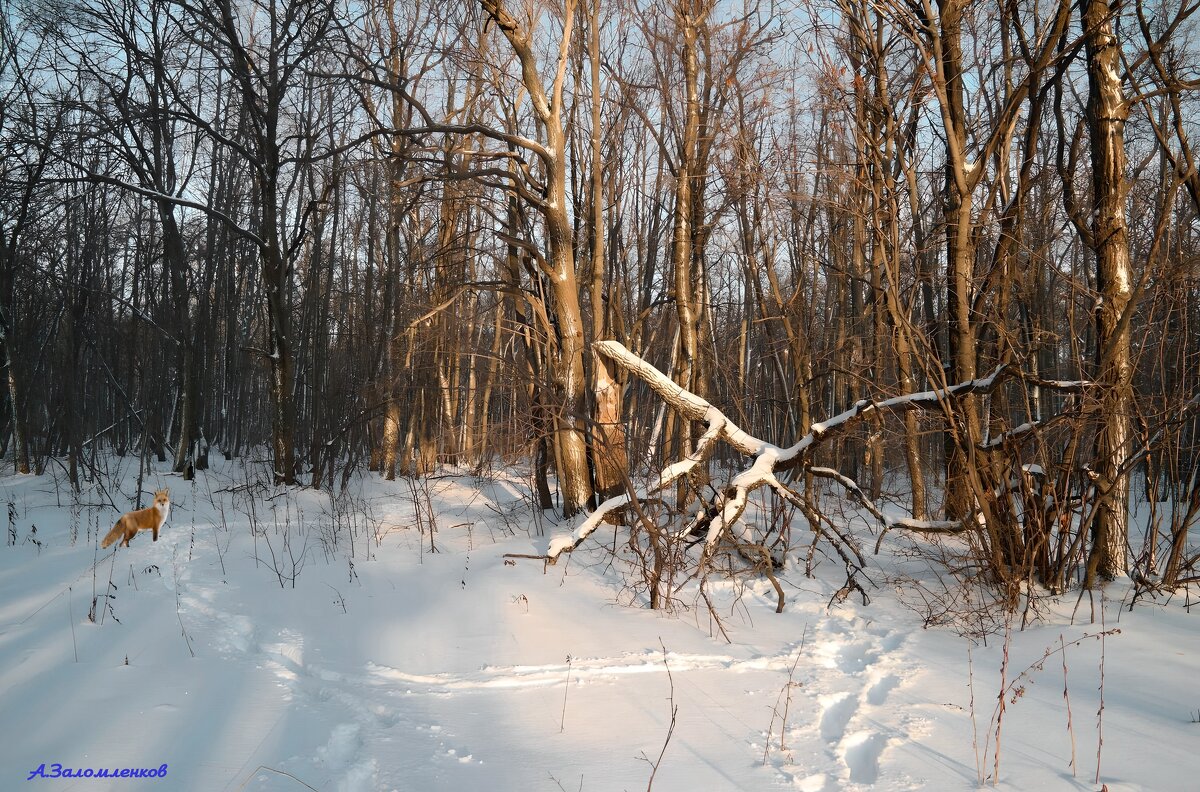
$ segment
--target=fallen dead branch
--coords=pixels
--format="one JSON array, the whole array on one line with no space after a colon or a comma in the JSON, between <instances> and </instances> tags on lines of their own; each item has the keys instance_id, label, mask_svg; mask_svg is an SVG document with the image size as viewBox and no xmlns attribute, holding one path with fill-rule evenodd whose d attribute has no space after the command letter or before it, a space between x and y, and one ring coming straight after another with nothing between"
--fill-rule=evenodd
<instances>
[{"instance_id":1,"label":"fallen dead branch","mask_svg":"<svg viewBox=\"0 0 1200 792\"><path fill-rule=\"evenodd\" d=\"M836 416L811 425L810 431L791 446L781 447L748 434L710 402L676 384L666 375L615 340L594 343L595 350L643 381L683 418L704 422L706 429L693 452L678 462L672 463L646 485L604 501L570 534L552 539L546 558L552 564L563 553L572 551L613 513L628 507L631 502L653 496L682 477L689 475L706 461L717 441L722 441L752 459L750 465L732 478L718 497L712 514L701 516L708 523L704 541L706 554L712 552L723 533L737 529L751 492L766 485L784 499L799 505L801 497L777 477L778 473L804 466L813 475L833 480L882 523L885 529L898 528L925 533L956 533L970 529L963 521L930 521L888 517L868 499L855 481L837 470L808 465L812 450L880 411L900 412L910 410L943 410L948 401L972 393L989 393L1007 379L1021 376L1013 366L999 366L988 376L943 388L908 394L877 401L863 399ZM1079 390L1085 383L1080 382L1043 383L1068 391ZM694 523L688 530L702 527Z\"/></svg>"}]
</instances>

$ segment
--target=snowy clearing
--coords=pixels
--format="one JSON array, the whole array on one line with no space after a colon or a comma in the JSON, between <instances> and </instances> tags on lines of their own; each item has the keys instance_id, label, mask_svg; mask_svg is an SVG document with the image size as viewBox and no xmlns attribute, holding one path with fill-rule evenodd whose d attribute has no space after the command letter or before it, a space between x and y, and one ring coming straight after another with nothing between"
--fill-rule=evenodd
<instances>
[{"instance_id":1,"label":"snowy clearing","mask_svg":"<svg viewBox=\"0 0 1200 792\"><path fill-rule=\"evenodd\" d=\"M172 513L156 544L145 531L115 554L95 549L118 515L96 487L76 498L51 476L0 479L14 543L0 551L0 788L228 790L641 790L653 779L653 790L964 790L990 784L996 761L996 704L1005 688L997 788L1013 790L1194 790L1200 767L1200 694L1196 689L1200 636L1183 597L1122 610L1123 583L1095 597L1096 624L1087 598L1071 592L1026 630L1013 630L1003 679L1004 635L973 644L949 628L923 629L921 615L900 603L914 597L887 582L903 561L890 534L876 563L869 606L851 598L828 608L844 578L828 563L807 580L799 563L780 576L789 600L782 615L768 581L712 579L709 587L730 640L725 642L695 590L684 588L671 615L635 604L620 561L610 564L611 526L603 527L559 566L503 558L505 553L544 554L557 528L530 513L521 481L446 475L427 479L429 500L407 483L358 477L345 495L252 485L240 464L222 462L192 483L159 472L142 488L171 487ZM168 767L165 779L50 778L55 766L93 771ZM128 461L107 491L121 508L130 508L136 484Z\"/></svg>"}]
</instances>

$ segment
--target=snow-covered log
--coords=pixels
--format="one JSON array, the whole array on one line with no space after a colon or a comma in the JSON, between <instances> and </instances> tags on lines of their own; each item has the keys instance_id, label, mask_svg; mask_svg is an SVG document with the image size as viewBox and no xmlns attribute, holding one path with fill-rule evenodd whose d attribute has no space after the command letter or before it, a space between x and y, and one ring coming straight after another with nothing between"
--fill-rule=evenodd
<instances>
[{"instance_id":1,"label":"snow-covered log","mask_svg":"<svg viewBox=\"0 0 1200 792\"><path fill-rule=\"evenodd\" d=\"M732 478L719 497L705 537L706 551L711 551L726 528L732 529L740 520L752 491L766 485L791 502L798 497L778 480L776 473L803 465L809 450L880 411L943 410L949 400L971 393L989 393L1009 377L1024 378L1012 365L1000 365L990 375L942 388L903 395L877 401L862 399L840 414L811 425L810 431L791 446L781 447L747 433L705 399L679 386L668 376L615 340L595 342L594 350L642 380L684 419L704 422L707 428L693 453L667 467L647 485L605 501L570 534L553 538L547 555L552 564L562 553L571 551L589 536L609 515L658 492L701 465L719 439L753 460L749 466ZM886 528L899 528L927 533L957 532L965 529L961 522L915 520L889 517L867 498L858 485L840 472L827 468L812 468L814 474L837 481L851 497L879 519ZM1080 390L1087 382L1043 383L1067 390Z\"/></svg>"}]
</instances>

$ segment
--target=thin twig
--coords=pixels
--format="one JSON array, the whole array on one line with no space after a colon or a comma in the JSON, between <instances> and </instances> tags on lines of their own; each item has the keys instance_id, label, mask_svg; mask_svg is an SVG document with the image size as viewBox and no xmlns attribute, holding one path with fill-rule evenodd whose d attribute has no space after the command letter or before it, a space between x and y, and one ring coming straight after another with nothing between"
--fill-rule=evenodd
<instances>
[{"instance_id":1,"label":"thin twig","mask_svg":"<svg viewBox=\"0 0 1200 792\"><path fill-rule=\"evenodd\" d=\"M79 662L75 631L75 625L73 617L73 608L71 595L72 591L72 587L68 587L69 616L70 620L75 661L77 663Z\"/></svg>"},{"instance_id":2,"label":"thin twig","mask_svg":"<svg viewBox=\"0 0 1200 792\"><path fill-rule=\"evenodd\" d=\"M1064 690L1063 692L1067 715L1067 728L1071 744L1071 756L1070 765L1072 772L1072 776L1076 776L1076 742L1073 728L1072 715L1069 697L1068 686L1068 670L1066 658L1066 649L1065 640L1060 632L1060 647L1064 678Z\"/></svg>"},{"instance_id":3,"label":"thin twig","mask_svg":"<svg viewBox=\"0 0 1200 792\"><path fill-rule=\"evenodd\" d=\"M1100 656L1099 671L1100 675L1099 694L1099 704L1097 712L1097 736L1098 738L1095 783L1100 784L1102 750L1103 742L1103 713L1105 706L1104 697L1105 675L1105 638L1108 632L1105 628L1105 604L1102 590L1100 612L1102 630L1099 635L1100 643Z\"/></svg>"},{"instance_id":4,"label":"thin twig","mask_svg":"<svg viewBox=\"0 0 1200 792\"><path fill-rule=\"evenodd\" d=\"M560 726L560 734L565 730L565 716L567 705L567 696L569 691L570 677L572 665L572 657L569 653L566 657L567 667L567 671L566 684L564 688L564 696Z\"/></svg>"},{"instance_id":5,"label":"thin twig","mask_svg":"<svg viewBox=\"0 0 1200 792\"><path fill-rule=\"evenodd\" d=\"M674 689L673 678L667 660L668 652L660 637L660 644L662 648L664 665L667 671L670 688L669 700L671 715L670 724L661 750L657 759L651 763L652 768L647 787L647 792L651 792L654 780L666 750L671 740L676 725L678 708L674 701Z\"/></svg>"},{"instance_id":6,"label":"thin twig","mask_svg":"<svg viewBox=\"0 0 1200 792\"><path fill-rule=\"evenodd\" d=\"M250 775L238 788L238 792L241 792L260 770L272 772L290 778L313 792L319 792L321 791L303 781L294 775L288 772L263 765L259 765Z\"/></svg>"}]
</instances>

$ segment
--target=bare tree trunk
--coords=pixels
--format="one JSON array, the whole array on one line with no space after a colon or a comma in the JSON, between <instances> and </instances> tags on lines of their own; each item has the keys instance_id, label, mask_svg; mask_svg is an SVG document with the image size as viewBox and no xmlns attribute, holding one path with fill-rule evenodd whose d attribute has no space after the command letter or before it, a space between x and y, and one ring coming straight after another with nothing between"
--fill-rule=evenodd
<instances>
[{"instance_id":1,"label":"bare tree trunk","mask_svg":"<svg viewBox=\"0 0 1200 792\"><path fill-rule=\"evenodd\" d=\"M858 35L859 44L867 54L872 81L870 93L859 101L865 106L873 163L871 170L871 195L874 208L871 233L875 239L872 258L872 277L879 279L875 292L877 301L876 357L885 334L893 339L899 387L902 394L913 393L918 389L913 370L913 347L911 313L902 300L899 254L901 247L900 207L898 202L897 175L903 167L902 138L897 121L891 110L890 76L884 53L884 21L882 15L863 3L855 7L855 17L861 20ZM925 481L919 446L919 428L917 414L910 412L904 415L903 448L910 481L911 515L916 519L924 519L927 514ZM913 216L914 226L919 222L919 216Z\"/></svg>"},{"instance_id":2,"label":"bare tree trunk","mask_svg":"<svg viewBox=\"0 0 1200 792\"><path fill-rule=\"evenodd\" d=\"M682 3L677 12L677 22L682 32L683 88L685 103L683 133L676 160L675 208L673 231L673 274L674 298L680 331L680 357L678 363L677 380L683 388L691 390L699 353L698 346L694 277L692 270L693 212L693 168L699 128L698 65L697 45L698 27L703 21L696 16L698 3ZM690 452L691 439L685 431L681 436L682 443L676 454L681 457Z\"/></svg>"},{"instance_id":3,"label":"bare tree trunk","mask_svg":"<svg viewBox=\"0 0 1200 792\"><path fill-rule=\"evenodd\" d=\"M13 284L12 279L13 263L12 259L15 254L15 243L11 245L7 234L0 234L0 304L0 361L5 369L6 388L9 402L11 434L14 453L15 471L20 474L29 474L31 469L24 411L23 383L16 369L12 353L13 343Z\"/></svg>"},{"instance_id":4,"label":"bare tree trunk","mask_svg":"<svg viewBox=\"0 0 1200 792\"><path fill-rule=\"evenodd\" d=\"M948 267L946 286L947 292L949 355L948 377L951 382L967 381L976 377L976 340L971 308L975 251L972 235L972 189L978 178L968 172L967 152L967 119L964 104L962 33L963 0L939 0L942 79L946 96L942 110L946 128L946 168L944 205ZM964 518L972 512L972 488L967 475L974 447L980 441L982 434L977 398L968 393L959 404L955 414L955 424L946 435L946 518L952 519Z\"/></svg>"},{"instance_id":5,"label":"bare tree trunk","mask_svg":"<svg viewBox=\"0 0 1200 792\"><path fill-rule=\"evenodd\" d=\"M189 310L190 311L187 283L187 261L183 238L174 217L174 207L170 203L159 201L158 208L163 237L164 258L168 271L173 299L174 329L178 346L176 358L180 379L178 433L173 472L182 473L187 481L194 475L195 443L197 439L199 386Z\"/></svg>"},{"instance_id":6,"label":"bare tree trunk","mask_svg":"<svg viewBox=\"0 0 1200 792\"><path fill-rule=\"evenodd\" d=\"M530 296L530 306L526 308L515 290L521 282L521 253L512 241L516 240L521 223L521 207L515 195L510 195L507 202L506 224L510 241L506 246L505 275L514 289L509 298L510 309L516 321L526 375L526 394L530 407L533 438L534 482L539 508L546 510L553 508L554 502L548 481L549 447L548 429L549 421L544 404L545 387L540 357L534 345L534 322L537 314L545 315L544 306L535 307L534 297Z\"/></svg>"},{"instance_id":7,"label":"bare tree trunk","mask_svg":"<svg viewBox=\"0 0 1200 792\"><path fill-rule=\"evenodd\" d=\"M556 72L548 95L537 70L537 60L528 34L508 11L501 0L480 0L482 7L510 43L521 65L523 83L531 98L531 103L545 134L545 153L541 158L545 173L546 198L538 206L545 223L547 253L543 267L551 285L556 323L556 347L552 369L555 389L554 420L555 459L565 515L574 515L588 506L593 494L584 426L586 421L584 398L586 385L583 361L584 337L574 254L574 234L569 212L566 188L569 147L562 117L564 85L576 0L566 0L563 18L563 37L560 43Z\"/></svg>"},{"instance_id":8,"label":"bare tree trunk","mask_svg":"<svg viewBox=\"0 0 1200 792\"><path fill-rule=\"evenodd\" d=\"M287 271L277 246L271 246L264 252L263 275L268 316L270 379L272 442L274 461L274 476L277 484L295 484L295 452L294 448L295 410L293 395L293 358L290 323L290 307L287 298Z\"/></svg>"},{"instance_id":9,"label":"bare tree trunk","mask_svg":"<svg viewBox=\"0 0 1200 792\"><path fill-rule=\"evenodd\" d=\"M607 321L610 308L604 299L605 253L604 204L601 114L600 67L600 0L589 0L589 53L591 88L591 149L592 163L590 203L592 211L591 222L592 251L590 297L593 320L593 340L606 340L611 337ZM593 433L592 458L597 494L604 498L610 497L621 490L628 475L624 425L622 421L622 385L615 378L609 361L595 352L592 357L593 391L595 402L595 429Z\"/></svg>"},{"instance_id":10,"label":"bare tree trunk","mask_svg":"<svg viewBox=\"0 0 1200 792\"><path fill-rule=\"evenodd\" d=\"M694 247L698 235L696 225L698 213L696 187L703 182L699 152L701 120L699 74L699 43L711 6L704 0L680 0L675 8L675 23L680 33L684 103L682 128L675 160L675 201L672 240L673 294L678 325L679 354L674 377L682 388L703 395L708 385L701 380L700 337L701 309L698 303L702 293L700 273L695 271L697 252ZM668 418L670 450L667 457L682 458L690 454L699 436L699 428L692 422L672 414ZM705 479L705 466L696 466L690 481L681 478L677 491L677 503L682 507L687 501L691 488Z\"/></svg>"},{"instance_id":11,"label":"bare tree trunk","mask_svg":"<svg viewBox=\"0 0 1200 792\"><path fill-rule=\"evenodd\" d=\"M1097 497L1092 554L1088 567L1087 584L1095 583L1095 576L1110 580L1126 571L1129 483L1128 473L1121 468L1132 449L1131 404L1133 371L1129 315L1132 310L1133 278L1126 221L1125 188L1126 157L1123 134L1129 110L1123 93L1121 51L1113 32L1113 8L1107 0L1087 0L1082 7L1089 89L1086 113L1091 149L1094 206L1091 246L1096 256L1096 280L1099 297L1096 308L1097 382L1100 388L1099 423L1093 468Z\"/></svg>"},{"instance_id":12,"label":"bare tree trunk","mask_svg":"<svg viewBox=\"0 0 1200 792\"><path fill-rule=\"evenodd\" d=\"M500 364L504 329L505 312L503 300L497 300L494 308L495 316L492 332L492 342L486 366L483 375L484 380L479 401L479 441L476 459L476 466L482 469L488 462L493 453L490 435L491 430L492 396L501 368Z\"/></svg>"}]
</instances>

